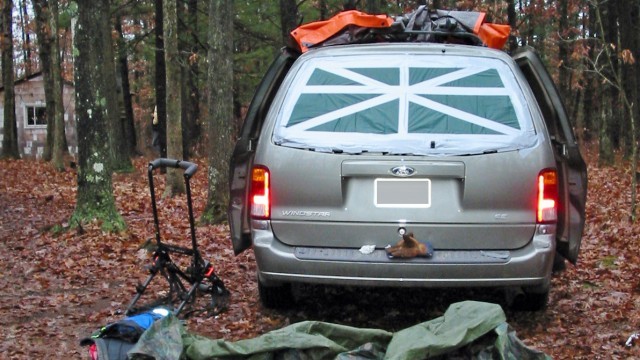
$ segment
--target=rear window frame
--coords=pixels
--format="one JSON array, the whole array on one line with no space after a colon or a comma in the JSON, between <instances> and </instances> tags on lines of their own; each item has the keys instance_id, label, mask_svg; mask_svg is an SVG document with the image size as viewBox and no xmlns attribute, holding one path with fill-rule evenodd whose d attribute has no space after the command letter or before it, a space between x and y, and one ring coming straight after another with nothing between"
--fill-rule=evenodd
<instances>
[{"instance_id":1,"label":"rear window frame","mask_svg":"<svg viewBox=\"0 0 640 360\"><path fill-rule=\"evenodd\" d=\"M515 64L507 63L511 58L497 56L469 55L464 52L449 54L428 51L402 52L384 49L360 52L357 48L350 52L340 48L336 54L329 49L315 50L321 54L310 52L300 57L292 67L275 99L270 117L275 117L272 135L272 142L277 145L323 152L355 153L370 152L380 152L390 154L440 155L463 155L490 152L518 150L534 146L537 140L534 118L528 97L522 85L522 80L517 77ZM506 139L504 135L480 134L446 134L418 133L409 134L405 132L380 136L379 134L344 132L319 132L307 137L314 141L308 142L288 136L287 125L296 101L305 92L301 91L312 77L315 69L331 69L333 65L346 69L363 63L377 64L373 66L355 66L360 69L389 68L395 69L402 65L406 68L421 68L432 69L442 67L465 69L478 68L491 70L496 69L504 88L492 86L480 87L484 89L502 89L495 92L510 99L520 128L511 133L511 139ZM495 51L475 47L476 52ZM412 146L398 145L410 139ZM383 146L374 143L379 139L384 137ZM363 144L351 142L358 136ZM421 64L431 64L427 68Z\"/></svg>"}]
</instances>

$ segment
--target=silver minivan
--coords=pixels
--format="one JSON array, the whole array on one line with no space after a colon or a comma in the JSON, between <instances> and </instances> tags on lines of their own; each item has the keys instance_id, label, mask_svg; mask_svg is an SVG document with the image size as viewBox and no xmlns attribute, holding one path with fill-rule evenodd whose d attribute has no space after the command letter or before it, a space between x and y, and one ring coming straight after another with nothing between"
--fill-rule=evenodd
<instances>
[{"instance_id":1,"label":"silver minivan","mask_svg":"<svg viewBox=\"0 0 640 360\"><path fill-rule=\"evenodd\" d=\"M560 98L547 71L533 49L522 49L511 56L501 51L476 46L420 43L382 43L323 47L300 55L284 49L266 74L253 99L231 159L229 220L235 254L251 247L255 253L260 299L266 307L277 307L291 302L291 283L315 283L345 285L436 287L501 287L522 289L515 305L529 309L542 309L547 302L554 259L577 261L584 222L587 179L586 168ZM400 258L388 256L385 247L395 245L408 232L434 250L427 256Z\"/></svg>"}]
</instances>

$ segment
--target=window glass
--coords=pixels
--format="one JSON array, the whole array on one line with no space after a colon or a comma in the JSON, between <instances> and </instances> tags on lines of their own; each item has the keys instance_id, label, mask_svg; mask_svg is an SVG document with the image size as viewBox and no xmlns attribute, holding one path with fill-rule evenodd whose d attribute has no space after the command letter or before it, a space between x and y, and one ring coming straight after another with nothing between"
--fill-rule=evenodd
<instances>
[{"instance_id":1,"label":"window glass","mask_svg":"<svg viewBox=\"0 0 640 360\"><path fill-rule=\"evenodd\" d=\"M397 133L398 129L397 126L398 122L394 115L398 113L398 101L394 100L387 103L371 107L358 112L353 113L329 122L320 125L310 129L310 131L341 132L373 133L376 134L388 134Z\"/></svg>"},{"instance_id":2,"label":"window glass","mask_svg":"<svg viewBox=\"0 0 640 360\"><path fill-rule=\"evenodd\" d=\"M500 132L499 128L503 125L516 129L520 129L520 125L513 106L508 95L497 96L447 95L420 95L424 100L418 103L418 106L413 106L414 109L425 108L431 110L448 118L456 118L471 125L486 129L496 133ZM412 124L419 123L427 127L432 123L432 117L422 113L422 115L409 111L409 119L410 129ZM486 132L476 132L479 133L488 133Z\"/></svg>"},{"instance_id":3,"label":"window glass","mask_svg":"<svg viewBox=\"0 0 640 360\"><path fill-rule=\"evenodd\" d=\"M351 79L346 78L333 73L329 72L319 69L315 69L312 75L307 83L308 86L319 85L361 85L361 84Z\"/></svg>"},{"instance_id":4,"label":"window glass","mask_svg":"<svg viewBox=\"0 0 640 360\"><path fill-rule=\"evenodd\" d=\"M368 54L356 56L324 57L311 58L291 71L296 74L282 101L273 138L280 145L313 149L319 151L372 151L425 154L434 153L464 154L489 150L508 150L521 148L532 145L534 132L530 114L521 90L510 67L499 58L423 55L379 55Z\"/></svg>"},{"instance_id":5,"label":"window glass","mask_svg":"<svg viewBox=\"0 0 640 360\"><path fill-rule=\"evenodd\" d=\"M378 96L375 94L351 94L347 93L341 94L301 94L293 109L289 120L286 124L287 128L306 121L320 117L324 115L330 116L337 111L342 109L351 107L362 103ZM370 106L366 105L362 108L365 110Z\"/></svg>"},{"instance_id":6,"label":"window glass","mask_svg":"<svg viewBox=\"0 0 640 360\"><path fill-rule=\"evenodd\" d=\"M410 115L409 126L409 133L423 133L436 134L440 133L459 134L500 134L495 131L463 120L454 116L439 112L428 107L418 105L411 103L409 110ZM420 121L424 119L429 119L429 121Z\"/></svg>"},{"instance_id":7,"label":"window glass","mask_svg":"<svg viewBox=\"0 0 640 360\"><path fill-rule=\"evenodd\" d=\"M414 67L409 70L410 77L409 80L409 85L414 85L426 81L460 70L459 68L430 68L418 67Z\"/></svg>"},{"instance_id":8,"label":"window glass","mask_svg":"<svg viewBox=\"0 0 640 360\"><path fill-rule=\"evenodd\" d=\"M27 126L46 126L47 122L46 113L46 107L40 106L27 106L26 108Z\"/></svg>"},{"instance_id":9,"label":"window glass","mask_svg":"<svg viewBox=\"0 0 640 360\"><path fill-rule=\"evenodd\" d=\"M466 76L460 77L448 83L442 85L442 86L459 87L492 88L504 88L504 84L503 84L499 75L495 69L488 69L488 70Z\"/></svg>"},{"instance_id":10,"label":"window glass","mask_svg":"<svg viewBox=\"0 0 640 360\"><path fill-rule=\"evenodd\" d=\"M347 70L349 70L381 82L388 85L393 85L398 86L400 81L399 76L399 68L351 68Z\"/></svg>"}]
</instances>

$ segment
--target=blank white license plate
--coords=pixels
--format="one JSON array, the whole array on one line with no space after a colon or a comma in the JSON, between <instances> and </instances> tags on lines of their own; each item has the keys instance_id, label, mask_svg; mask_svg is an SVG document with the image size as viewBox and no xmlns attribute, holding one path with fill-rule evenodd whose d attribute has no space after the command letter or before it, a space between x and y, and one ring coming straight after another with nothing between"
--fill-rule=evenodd
<instances>
[{"instance_id":1,"label":"blank white license plate","mask_svg":"<svg viewBox=\"0 0 640 360\"><path fill-rule=\"evenodd\" d=\"M374 203L376 207L409 208L429 208L431 205L431 181L428 179L376 179L374 183Z\"/></svg>"}]
</instances>

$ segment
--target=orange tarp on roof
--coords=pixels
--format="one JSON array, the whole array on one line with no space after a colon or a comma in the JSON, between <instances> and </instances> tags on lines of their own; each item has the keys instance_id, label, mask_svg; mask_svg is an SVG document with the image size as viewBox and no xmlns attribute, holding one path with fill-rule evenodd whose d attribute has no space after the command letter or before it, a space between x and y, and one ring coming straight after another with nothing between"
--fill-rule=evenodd
<instances>
[{"instance_id":1,"label":"orange tarp on roof","mask_svg":"<svg viewBox=\"0 0 640 360\"><path fill-rule=\"evenodd\" d=\"M328 40L348 27L352 25L363 28L390 28L394 22L392 18L386 15L372 15L354 10L340 12L330 19L322 21L317 21L302 25L291 32L290 34L297 44L301 52L306 52L310 48ZM467 23L468 28L472 27L473 33L479 37L483 44L489 47L497 49L503 48L509 36L511 29L509 25L502 25L485 22L485 13L479 12L457 12L463 14L472 14L478 17L471 24Z\"/></svg>"},{"instance_id":2,"label":"orange tarp on roof","mask_svg":"<svg viewBox=\"0 0 640 360\"><path fill-rule=\"evenodd\" d=\"M302 52L306 52L308 47L322 42L330 38L342 30L349 25L354 25L367 28L385 28L390 27L394 20L386 15L371 15L355 10L351 10L339 13L328 20L314 22L302 25L291 32L291 36L295 39L300 46Z\"/></svg>"}]
</instances>

